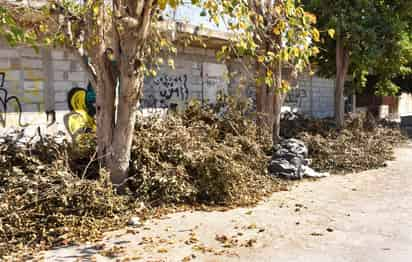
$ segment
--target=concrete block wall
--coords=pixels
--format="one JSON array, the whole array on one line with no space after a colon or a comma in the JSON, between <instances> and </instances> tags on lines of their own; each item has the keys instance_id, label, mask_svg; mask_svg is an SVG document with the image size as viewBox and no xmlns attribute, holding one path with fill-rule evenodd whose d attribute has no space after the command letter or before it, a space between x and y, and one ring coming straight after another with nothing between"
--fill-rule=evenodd
<instances>
[{"instance_id":1,"label":"concrete block wall","mask_svg":"<svg viewBox=\"0 0 412 262\"><path fill-rule=\"evenodd\" d=\"M1 101L9 101L4 105L0 102L0 133L9 128L22 127L33 135L39 126L43 133L49 133L66 130L63 118L70 113L67 100L69 91L75 87L86 88L88 82L86 74L77 58L64 49L43 49L37 52L30 48L11 48L0 41L0 77L4 76L4 83L0 90ZM207 102L215 102L216 94L220 91L227 92L227 71L226 66L216 61L214 51L197 48L190 47L186 48L180 48L178 56L174 58L175 70L166 65L162 66L155 77L149 77L145 79L144 94L140 108L169 108L173 103L182 109L190 99L194 98ZM1 85L3 78L0 78Z\"/></svg>"},{"instance_id":2,"label":"concrete block wall","mask_svg":"<svg viewBox=\"0 0 412 262\"><path fill-rule=\"evenodd\" d=\"M42 52L37 52L28 48L10 48L4 45L0 45L0 96L2 103L0 103L0 128L4 128L10 126L27 126L35 124L45 124L44 120L41 116L45 109L45 90L46 74L43 68L45 62L43 59Z\"/></svg>"},{"instance_id":3,"label":"concrete block wall","mask_svg":"<svg viewBox=\"0 0 412 262\"><path fill-rule=\"evenodd\" d=\"M85 87L87 83L87 77L76 58L64 50L41 49L37 51L31 48L25 47L20 47L12 48L1 42L0 47L0 99L5 103L0 103L0 129L4 130L10 128L22 127L32 133L39 127L44 132L53 132L64 129L63 117L68 111L67 94L72 87Z\"/></svg>"},{"instance_id":4,"label":"concrete block wall","mask_svg":"<svg viewBox=\"0 0 412 262\"><path fill-rule=\"evenodd\" d=\"M0 43L0 98L6 103L0 103L0 130L10 127L23 127L34 132L39 126L43 132L53 132L65 130L64 118L69 112L67 97L70 90L75 87L86 88L88 82L87 76L76 57L62 49L41 49L38 53L30 48L12 48ZM244 86L245 95L253 98L255 94L251 76L244 80L228 79L232 73L233 66L220 63L216 60L214 50L191 47L177 49L180 53L174 58L175 70L166 65L162 66L155 77L146 77L144 88L144 96L141 102L141 109L150 109L175 107L182 108L192 99L198 99L206 103L214 103L219 92L234 94L233 89L240 85ZM307 77L300 80L297 88L289 94L285 106L318 117L333 116L333 81L316 77ZM251 74L238 73L235 77L244 77Z\"/></svg>"},{"instance_id":5,"label":"concrete block wall","mask_svg":"<svg viewBox=\"0 0 412 262\"><path fill-rule=\"evenodd\" d=\"M334 114L334 89L335 87L334 80L322 78L316 76L300 75L297 81L292 79L290 82L292 86L286 97L282 111L287 111L300 112L317 118L332 117ZM254 103L256 103L256 90L253 76L251 76L251 72L252 68L245 69L245 65L249 63L239 61L229 65L229 74L232 78L230 79L229 92L230 94L242 97L248 98Z\"/></svg>"},{"instance_id":6,"label":"concrete block wall","mask_svg":"<svg viewBox=\"0 0 412 262\"><path fill-rule=\"evenodd\" d=\"M284 110L290 110L294 111L301 112L310 116L319 118L332 117L334 114L334 89L335 87L334 80L317 77L316 76L312 77L304 75L300 77L297 83L297 86L292 89L288 94L284 106L287 108Z\"/></svg>"},{"instance_id":7,"label":"concrete block wall","mask_svg":"<svg viewBox=\"0 0 412 262\"><path fill-rule=\"evenodd\" d=\"M206 103L212 103L216 102L216 95L220 92L226 93L228 84L227 73L227 69L226 65L216 62L214 51L200 48L187 47L179 49L178 55L173 58L175 67L174 69L167 65L163 65L154 77L149 77L145 79L144 88L144 97L141 104L141 108L169 108L175 106L180 109L184 107L191 99L197 99Z\"/></svg>"},{"instance_id":8,"label":"concrete block wall","mask_svg":"<svg viewBox=\"0 0 412 262\"><path fill-rule=\"evenodd\" d=\"M53 91L54 109L58 111L68 111L67 93L74 87L78 87L85 88L88 82L87 75L82 68L80 63L77 58L72 55L67 51L63 50L51 50L50 54L50 58L51 62L50 65L52 74L48 77L51 79L51 90Z\"/></svg>"}]
</instances>

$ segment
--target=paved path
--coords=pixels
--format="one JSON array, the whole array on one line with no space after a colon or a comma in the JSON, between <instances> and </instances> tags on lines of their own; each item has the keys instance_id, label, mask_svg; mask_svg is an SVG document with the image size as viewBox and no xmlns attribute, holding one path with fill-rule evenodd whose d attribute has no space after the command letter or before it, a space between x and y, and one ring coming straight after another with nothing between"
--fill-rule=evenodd
<instances>
[{"instance_id":1,"label":"paved path","mask_svg":"<svg viewBox=\"0 0 412 262\"><path fill-rule=\"evenodd\" d=\"M397 160L390 163L386 168L343 176L334 176L314 182L305 181L289 191L276 193L269 199L253 208L241 208L223 212L187 212L174 214L164 219L148 222L134 234L125 230L108 234L104 249L110 250L112 246L123 247L124 251L116 258L128 258L138 261L226 261L333 262L347 261L354 262L412 262L412 143L396 150ZM99 254L89 246L53 250L46 254L46 261L73 261L80 257L86 261L91 259L90 255L99 261L108 261L109 257Z\"/></svg>"}]
</instances>

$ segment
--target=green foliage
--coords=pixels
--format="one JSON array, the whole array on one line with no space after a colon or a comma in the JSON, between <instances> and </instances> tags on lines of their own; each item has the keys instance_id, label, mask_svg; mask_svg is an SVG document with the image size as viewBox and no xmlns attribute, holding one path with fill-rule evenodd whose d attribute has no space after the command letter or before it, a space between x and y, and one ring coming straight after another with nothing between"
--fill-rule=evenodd
<instances>
[{"instance_id":1,"label":"green foliage","mask_svg":"<svg viewBox=\"0 0 412 262\"><path fill-rule=\"evenodd\" d=\"M35 35L33 31L29 30L24 30L22 27L14 17L12 13L8 9L4 7L0 7L0 36L3 36L8 42L11 46L15 46L22 43L29 44L34 46L35 40Z\"/></svg>"},{"instance_id":2,"label":"green foliage","mask_svg":"<svg viewBox=\"0 0 412 262\"><path fill-rule=\"evenodd\" d=\"M242 0L228 1L217 1L209 0L204 3L204 7L208 12L214 22L219 23L222 21L226 22L228 28L234 35L229 44L224 46L218 54L219 59L240 58L246 58L250 59L263 68L265 73L259 72L256 78L258 82L264 82L267 86L287 89L288 83L284 80L282 86L276 86L276 68L285 67L292 68L294 72L300 72L307 68L309 64L309 58L315 55L320 51L311 44L319 40L319 32L314 26L316 20L315 16L305 11L298 1L291 0L283 1L268 1L263 4L258 1L246 1Z\"/></svg>"},{"instance_id":3,"label":"green foliage","mask_svg":"<svg viewBox=\"0 0 412 262\"><path fill-rule=\"evenodd\" d=\"M389 79L385 79L378 81L375 87L375 94L378 95L384 96L387 95L395 95L397 94L399 90L399 86L397 86L394 82Z\"/></svg>"},{"instance_id":4,"label":"green foliage","mask_svg":"<svg viewBox=\"0 0 412 262\"><path fill-rule=\"evenodd\" d=\"M411 47L412 1L396 1L374 0L370 1L360 0L351 1L341 0L305 0L303 2L306 8L315 14L318 18L318 26L324 33L331 29L335 29L334 39L326 36L322 38L320 52L316 62L320 73L328 77L336 75L336 38L342 40L345 49L349 50L350 56L349 74L358 89L366 85L366 76L372 74L377 75L380 79L380 83L377 87L380 93L392 93L396 90L394 84L389 82L395 77L409 73L411 69L408 65L411 60L412 51Z\"/></svg>"}]
</instances>

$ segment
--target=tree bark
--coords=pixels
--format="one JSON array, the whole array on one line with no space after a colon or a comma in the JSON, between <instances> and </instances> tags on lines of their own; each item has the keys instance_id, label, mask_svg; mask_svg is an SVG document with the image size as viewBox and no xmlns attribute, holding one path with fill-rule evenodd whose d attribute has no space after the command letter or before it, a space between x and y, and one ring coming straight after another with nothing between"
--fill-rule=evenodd
<instances>
[{"instance_id":1,"label":"tree bark","mask_svg":"<svg viewBox=\"0 0 412 262\"><path fill-rule=\"evenodd\" d=\"M256 87L256 102L257 118L257 122L258 126L272 133L273 123L274 119L273 114L273 104L275 91L273 87L269 87L264 83L262 83ZM257 67L258 75L261 76L261 75L265 76L266 72L262 65Z\"/></svg>"},{"instance_id":2,"label":"tree bark","mask_svg":"<svg viewBox=\"0 0 412 262\"><path fill-rule=\"evenodd\" d=\"M273 119L272 140L273 144L277 144L279 142L280 138L280 130L281 110L285 96L286 98L286 93L281 90L282 86L282 65L280 61L278 65L275 69L275 91L273 99Z\"/></svg>"},{"instance_id":3,"label":"tree bark","mask_svg":"<svg viewBox=\"0 0 412 262\"><path fill-rule=\"evenodd\" d=\"M122 190L124 183L127 179L130 162L132 145L138 102L142 94L144 75L142 67L145 55L144 49L149 33L154 10L153 0L143 1L132 1L122 2L118 0L113 0L113 10L116 15L112 17L113 29L113 36L108 49L103 42L95 60L99 69L100 85L97 89L97 127L98 155L104 166L109 170L112 183ZM119 92L115 93L117 81L119 85Z\"/></svg>"},{"instance_id":4,"label":"tree bark","mask_svg":"<svg viewBox=\"0 0 412 262\"><path fill-rule=\"evenodd\" d=\"M281 90L282 84L282 68L280 63L275 69L274 67L275 81L274 86L269 87L265 84L257 85L256 101L257 111L258 115L257 120L258 125L262 128L264 128L269 131L272 136L272 140L273 144L279 143L280 137L280 128L281 110L286 94Z\"/></svg>"},{"instance_id":5,"label":"tree bark","mask_svg":"<svg viewBox=\"0 0 412 262\"><path fill-rule=\"evenodd\" d=\"M262 128L269 131L270 132L272 132L273 125L274 119L273 113L274 107L273 100L274 102L274 96L275 92L274 89L263 84L258 86L257 87L256 100L257 112L258 116L257 117L257 124Z\"/></svg>"},{"instance_id":6,"label":"tree bark","mask_svg":"<svg viewBox=\"0 0 412 262\"><path fill-rule=\"evenodd\" d=\"M277 144L279 142L280 138L280 127L281 113L281 109L283 102L284 94L279 92L276 92L274 96L274 102L273 119L274 117L273 125L272 138L273 144Z\"/></svg>"},{"instance_id":7,"label":"tree bark","mask_svg":"<svg viewBox=\"0 0 412 262\"><path fill-rule=\"evenodd\" d=\"M345 123L344 118L344 87L349 65L349 50L345 48L343 44L342 37L338 36L336 40L336 76L335 99L335 121L338 128L343 128Z\"/></svg>"},{"instance_id":8,"label":"tree bark","mask_svg":"<svg viewBox=\"0 0 412 262\"><path fill-rule=\"evenodd\" d=\"M123 184L128 174L132 142L138 102L142 95L144 65L149 63L147 58L153 54L147 46L153 20L158 18L157 14L159 3L154 0L137 1L133 0L112 0L112 10L108 13L108 1L94 1L92 6L84 3L86 13L80 17L73 13L58 0L51 10L56 16L56 28L62 29L68 40L68 46L75 50L80 58L83 65L89 75L96 94L96 116L97 154L101 167L107 168L110 173L112 182L118 185ZM116 92L117 83L119 83L119 92Z\"/></svg>"},{"instance_id":9,"label":"tree bark","mask_svg":"<svg viewBox=\"0 0 412 262\"><path fill-rule=\"evenodd\" d=\"M102 80L98 81L99 86L96 90L96 120L97 130L96 128L97 143L98 147L97 150L100 161L104 166L110 161L111 157L111 153L110 149L113 137L114 119L114 112L115 88L115 84L110 81L109 82L107 78L106 81ZM103 71L100 75L104 75Z\"/></svg>"},{"instance_id":10,"label":"tree bark","mask_svg":"<svg viewBox=\"0 0 412 262\"><path fill-rule=\"evenodd\" d=\"M138 104L138 99L141 95L143 86L143 80L144 76L142 72L137 75L133 75L127 74L127 71L122 71L120 79L120 85L119 100L117 112L117 119L111 148L113 153L109 165L112 183L119 186L124 182L128 175L132 144Z\"/></svg>"}]
</instances>

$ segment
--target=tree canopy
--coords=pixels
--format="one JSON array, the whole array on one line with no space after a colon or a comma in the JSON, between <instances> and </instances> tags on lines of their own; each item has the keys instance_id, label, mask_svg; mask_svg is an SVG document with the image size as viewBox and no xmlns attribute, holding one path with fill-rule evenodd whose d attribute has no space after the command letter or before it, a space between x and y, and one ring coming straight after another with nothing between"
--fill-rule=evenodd
<instances>
[{"instance_id":1,"label":"tree canopy","mask_svg":"<svg viewBox=\"0 0 412 262\"><path fill-rule=\"evenodd\" d=\"M316 17L312 14L305 11L299 1L291 0L267 0L263 1L251 0L219 1L209 0L204 3L205 8L209 13L210 17L217 23L226 21L227 27L234 35L229 44L224 46L217 56L223 59L237 59L242 60L249 73L249 78L256 80L256 95L257 111L263 117L258 121L264 126L269 127L273 134L273 142L279 138L279 124L281 107L286 93L290 87L289 81L290 75L282 76L282 69L287 69L296 77L298 73L309 67L310 57L316 55L319 51L317 47L313 46L314 42L319 41L319 32L315 27Z\"/></svg>"},{"instance_id":2,"label":"tree canopy","mask_svg":"<svg viewBox=\"0 0 412 262\"><path fill-rule=\"evenodd\" d=\"M399 0L392 1L378 0L354 0L350 1L320 0L304 0L305 7L318 17L318 27L325 32L331 28L336 31L335 40L327 37L322 39L320 53L316 63L320 73L328 77L336 75L336 38L341 39L345 48L349 51L350 60L348 74L352 79L357 89L366 85L367 75L373 74L379 77L376 87L379 92L392 94L397 91L397 86L391 81L394 78L411 73L410 63L412 56L411 26L412 2Z\"/></svg>"}]
</instances>

